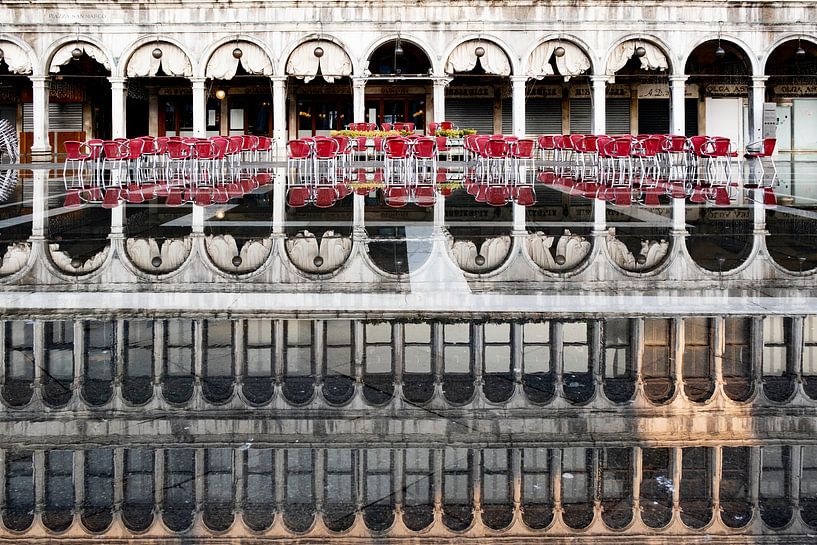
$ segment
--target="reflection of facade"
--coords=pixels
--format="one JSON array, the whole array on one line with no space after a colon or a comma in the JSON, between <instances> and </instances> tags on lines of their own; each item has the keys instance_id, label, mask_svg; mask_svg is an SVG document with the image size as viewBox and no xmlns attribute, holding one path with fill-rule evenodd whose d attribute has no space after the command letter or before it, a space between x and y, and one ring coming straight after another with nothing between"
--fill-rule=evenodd
<instances>
[{"instance_id":1,"label":"reflection of facade","mask_svg":"<svg viewBox=\"0 0 817 545\"><path fill-rule=\"evenodd\" d=\"M770 11L777 20L761 19L750 6L731 6L728 18L716 6L706 7L693 18L712 22L700 29L679 31L672 25L687 18L680 6L648 32L634 27L630 19L618 21L614 12L597 14L606 27L584 29L582 13L561 13L559 28L543 28L541 22L555 20L544 5L529 12L508 3L487 8L479 15L479 31L452 8L441 13L421 5L387 19L402 21L384 28L381 20L364 22L352 7L335 10L312 26L286 28L286 21L311 20L298 8L258 8L254 16L239 22L229 8L212 5L213 23L150 23L121 32L107 31L138 20L137 7L98 8L92 15L79 8L64 15L79 24L47 23L34 32L10 26L0 38L0 114L15 121L23 136L23 147L41 155L67 138L171 134L248 133L274 135L320 134L353 122L414 122L417 128L445 119L490 133L626 133L653 132L723 134L743 143L763 135L763 104L778 104L782 149L817 149L817 139L806 121L814 111L817 46L816 37L796 21L815 19L783 2ZM4 21L26 21L32 8L17 5L3 7ZM196 20L194 8L171 6L175 21ZM408 21L450 20L442 31ZM505 29L501 21L521 21L519 28ZM261 28L267 19L282 26Z\"/></svg>"}]
</instances>

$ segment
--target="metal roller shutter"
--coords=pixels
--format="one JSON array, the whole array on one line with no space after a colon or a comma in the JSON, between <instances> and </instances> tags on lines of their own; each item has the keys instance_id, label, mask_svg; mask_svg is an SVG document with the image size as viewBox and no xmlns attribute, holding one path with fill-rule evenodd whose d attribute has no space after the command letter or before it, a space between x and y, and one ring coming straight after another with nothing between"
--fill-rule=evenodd
<instances>
[{"instance_id":1,"label":"metal roller shutter","mask_svg":"<svg viewBox=\"0 0 817 545\"><path fill-rule=\"evenodd\" d=\"M513 110L512 99L503 99L501 103L502 125L502 133L508 135L513 133Z\"/></svg>"},{"instance_id":2,"label":"metal roller shutter","mask_svg":"<svg viewBox=\"0 0 817 545\"><path fill-rule=\"evenodd\" d=\"M570 118L570 132L573 134L590 134L592 130L592 108L591 99L574 99L570 100L569 106L570 108L569 114Z\"/></svg>"},{"instance_id":3,"label":"metal roller shutter","mask_svg":"<svg viewBox=\"0 0 817 545\"><path fill-rule=\"evenodd\" d=\"M527 100L526 109L526 133L531 135L552 134L562 134L562 103L561 99L549 99L535 98Z\"/></svg>"},{"instance_id":4,"label":"metal roller shutter","mask_svg":"<svg viewBox=\"0 0 817 545\"><path fill-rule=\"evenodd\" d=\"M493 134L493 99L446 99L446 118L460 128L471 128L476 129L479 134Z\"/></svg>"},{"instance_id":5,"label":"metal roller shutter","mask_svg":"<svg viewBox=\"0 0 817 545\"><path fill-rule=\"evenodd\" d=\"M698 99L694 98L689 98L685 100L685 135L688 136L698 135Z\"/></svg>"},{"instance_id":6,"label":"metal roller shutter","mask_svg":"<svg viewBox=\"0 0 817 545\"><path fill-rule=\"evenodd\" d=\"M606 133L611 135L628 134L631 132L630 99L608 99L606 101Z\"/></svg>"},{"instance_id":7,"label":"metal roller shutter","mask_svg":"<svg viewBox=\"0 0 817 545\"><path fill-rule=\"evenodd\" d=\"M83 107L82 103L49 103L49 132L79 132L83 130ZM23 132L33 132L33 103L23 103Z\"/></svg>"},{"instance_id":8,"label":"metal roller shutter","mask_svg":"<svg viewBox=\"0 0 817 545\"><path fill-rule=\"evenodd\" d=\"M638 102L638 133L643 134L667 134L670 130L670 99L640 99Z\"/></svg>"}]
</instances>

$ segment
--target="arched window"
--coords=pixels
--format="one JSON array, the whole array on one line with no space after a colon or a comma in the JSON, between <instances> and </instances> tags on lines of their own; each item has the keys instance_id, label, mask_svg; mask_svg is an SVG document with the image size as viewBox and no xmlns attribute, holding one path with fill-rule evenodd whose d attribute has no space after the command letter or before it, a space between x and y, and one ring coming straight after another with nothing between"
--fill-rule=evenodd
<instances>
[{"instance_id":1,"label":"arched window","mask_svg":"<svg viewBox=\"0 0 817 545\"><path fill-rule=\"evenodd\" d=\"M226 531L233 522L235 502L235 494L233 474L233 463L234 451L229 448L207 448L205 452L203 518L205 525L209 528L216 531Z\"/></svg>"},{"instance_id":2,"label":"arched window","mask_svg":"<svg viewBox=\"0 0 817 545\"><path fill-rule=\"evenodd\" d=\"M125 343L124 356L124 375L122 381L122 390L124 398L131 403L137 405L144 404L152 398L153 394L154 352L154 322L146 320L127 320L124 326Z\"/></svg>"},{"instance_id":3,"label":"arched window","mask_svg":"<svg viewBox=\"0 0 817 545\"><path fill-rule=\"evenodd\" d=\"M364 337L365 350L364 359L363 393L368 402L376 405L385 404L391 399L394 393L393 352L393 329L391 323L366 323Z\"/></svg>"},{"instance_id":4,"label":"arched window","mask_svg":"<svg viewBox=\"0 0 817 545\"><path fill-rule=\"evenodd\" d=\"M711 319L696 317L684 319L684 343L683 366L684 392L689 399L696 402L700 402L709 398L714 390L714 380L712 371L711 330Z\"/></svg>"},{"instance_id":5,"label":"arched window","mask_svg":"<svg viewBox=\"0 0 817 545\"><path fill-rule=\"evenodd\" d=\"M73 511L75 504L73 473L73 451L65 450L53 450L45 452L45 502L43 516L43 524L52 531L62 531L68 528L73 521Z\"/></svg>"},{"instance_id":6,"label":"arched window","mask_svg":"<svg viewBox=\"0 0 817 545\"><path fill-rule=\"evenodd\" d=\"M203 394L206 400L215 403L225 403L232 394L234 378L233 322L226 320L205 320L204 325L204 376L202 382Z\"/></svg>"},{"instance_id":7,"label":"arched window","mask_svg":"<svg viewBox=\"0 0 817 545\"><path fill-rule=\"evenodd\" d=\"M433 521L434 498L433 463L433 450L426 448L406 448L404 454L403 512L404 516L404 522L410 530L419 531L429 526Z\"/></svg>"},{"instance_id":8,"label":"arched window","mask_svg":"<svg viewBox=\"0 0 817 545\"><path fill-rule=\"evenodd\" d=\"M625 402L631 399L635 390L635 374L633 369L631 344L632 340L631 325L631 320L624 318L612 318L603 320L602 327L604 378L604 392L607 398L614 402Z\"/></svg>"},{"instance_id":9,"label":"arched window","mask_svg":"<svg viewBox=\"0 0 817 545\"><path fill-rule=\"evenodd\" d=\"M511 323L485 323L483 327L483 391L487 399L493 402L500 402L507 401L513 393L515 385L513 369L514 365L511 347Z\"/></svg>"},{"instance_id":10,"label":"arched window","mask_svg":"<svg viewBox=\"0 0 817 545\"><path fill-rule=\"evenodd\" d=\"M114 473L113 448L91 449L85 452L84 471L85 482L84 499L82 507L82 521L85 527L94 532L102 532L109 526L112 520L113 508L113 489Z\"/></svg>"},{"instance_id":11,"label":"arched window","mask_svg":"<svg viewBox=\"0 0 817 545\"><path fill-rule=\"evenodd\" d=\"M549 322L532 322L523 324L523 388L529 400L535 403L545 403L554 397L555 389L554 375L551 362L550 325Z\"/></svg>"},{"instance_id":12,"label":"arched window","mask_svg":"<svg viewBox=\"0 0 817 545\"><path fill-rule=\"evenodd\" d=\"M450 530L459 531L467 529L471 524L473 515L472 464L473 464L472 453L469 449L448 447L444 451L443 484L443 522Z\"/></svg>"},{"instance_id":13,"label":"arched window","mask_svg":"<svg viewBox=\"0 0 817 545\"><path fill-rule=\"evenodd\" d=\"M350 449L336 449L332 448L324 450L325 460L324 506L323 510L325 523L330 530L337 531L347 530L354 522L357 505L357 492L356 465L357 451Z\"/></svg>"},{"instance_id":14,"label":"arched window","mask_svg":"<svg viewBox=\"0 0 817 545\"><path fill-rule=\"evenodd\" d=\"M590 345L590 324L586 322L567 322L562 324L563 346L563 371L562 386L564 395L571 403L585 403L592 398L594 391L594 385Z\"/></svg>"},{"instance_id":15,"label":"arched window","mask_svg":"<svg viewBox=\"0 0 817 545\"><path fill-rule=\"evenodd\" d=\"M243 394L251 403L259 405L266 403L272 398L274 385L275 370L274 366L275 358L275 345L274 324L272 320L246 320L244 350L245 360L243 383Z\"/></svg>"},{"instance_id":16,"label":"arched window","mask_svg":"<svg viewBox=\"0 0 817 545\"><path fill-rule=\"evenodd\" d=\"M74 323L67 321L57 321L44 323L45 347L45 364L43 382L43 394L45 402L51 406L63 406L72 398L72 384L74 376L74 360L73 356L74 340Z\"/></svg>"},{"instance_id":17,"label":"arched window","mask_svg":"<svg viewBox=\"0 0 817 545\"><path fill-rule=\"evenodd\" d=\"M30 527L33 521L35 505L35 489L33 459L32 452L7 450L5 454L5 502L3 512L3 522L6 527L15 531L23 531Z\"/></svg>"},{"instance_id":18,"label":"arched window","mask_svg":"<svg viewBox=\"0 0 817 545\"><path fill-rule=\"evenodd\" d=\"M286 320L285 325L285 356L286 368L283 386L284 395L290 402L298 404L306 403L313 398L314 390L313 322L309 320Z\"/></svg>"},{"instance_id":19,"label":"arched window","mask_svg":"<svg viewBox=\"0 0 817 545\"><path fill-rule=\"evenodd\" d=\"M550 525L553 518L552 469L552 450L544 448L524 448L522 452L522 494L523 520L527 526L533 529L543 529Z\"/></svg>"},{"instance_id":20,"label":"arched window","mask_svg":"<svg viewBox=\"0 0 817 545\"><path fill-rule=\"evenodd\" d=\"M83 397L86 402L95 406L101 405L110 400L113 391L112 386L114 374L114 364L116 336L116 324L112 321L89 321L84 324L85 342L85 353L84 378L82 388Z\"/></svg>"},{"instance_id":21,"label":"arched window","mask_svg":"<svg viewBox=\"0 0 817 545\"><path fill-rule=\"evenodd\" d=\"M325 337L325 360L323 392L324 396L330 403L341 404L349 401L354 393L355 377L355 371L353 322L348 320L327 320L324 327Z\"/></svg>"},{"instance_id":22,"label":"arched window","mask_svg":"<svg viewBox=\"0 0 817 545\"><path fill-rule=\"evenodd\" d=\"M509 526L513 518L513 479L511 467L512 459L512 451L508 449L497 449L487 448L482 451L482 515L484 523L490 528L499 530Z\"/></svg>"},{"instance_id":23,"label":"arched window","mask_svg":"<svg viewBox=\"0 0 817 545\"><path fill-rule=\"evenodd\" d=\"M704 447L692 447L682 449L682 471L679 494L679 499L681 507L681 519L686 526L693 528L702 528L708 524L712 516L712 468L711 463L712 449Z\"/></svg>"},{"instance_id":24,"label":"arched window","mask_svg":"<svg viewBox=\"0 0 817 545\"><path fill-rule=\"evenodd\" d=\"M668 319L644 319L644 343L642 367L642 378L644 382L644 390L648 399L655 403L664 403L673 397L675 389L671 345L672 347L672 322Z\"/></svg>"},{"instance_id":25,"label":"arched window","mask_svg":"<svg viewBox=\"0 0 817 545\"><path fill-rule=\"evenodd\" d=\"M153 520L154 496L154 466L155 454L153 450L148 448L129 448L124 450L124 461L123 474L127 476L123 481L123 499L122 512L125 525L133 531L142 531L148 528Z\"/></svg>"},{"instance_id":26,"label":"arched window","mask_svg":"<svg viewBox=\"0 0 817 545\"><path fill-rule=\"evenodd\" d=\"M444 357L444 372L443 391L446 399L451 403L460 404L467 403L474 395L474 382L471 340L471 327L469 323L455 323L443 325Z\"/></svg>"},{"instance_id":27,"label":"arched window","mask_svg":"<svg viewBox=\"0 0 817 545\"><path fill-rule=\"evenodd\" d=\"M301 448L302 449L293 448L284 450L285 460L285 491L284 522L289 529L295 532L306 532L313 524L315 508L314 477L313 473L314 465L314 454L311 449Z\"/></svg>"},{"instance_id":28,"label":"arched window","mask_svg":"<svg viewBox=\"0 0 817 545\"><path fill-rule=\"evenodd\" d=\"M194 345L193 340L194 324L193 320L166 320L165 325L165 355L163 385L163 395L170 402L180 404L190 400L193 392L194 376Z\"/></svg>"},{"instance_id":29,"label":"arched window","mask_svg":"<svg viewBox=\"0 0 817 545\"><path fill-rule=\"evenodd\" d=\"M364 521L369 529L376 531L383 531L389 528L394 520L394 497L392 483L392 450L385 448L369 448L364 451L363 460L363 473L365 477L364 486L364 506L363 513Z\"/></svg>"},{"instance_id":30,"label":"arched window","mask_svg":"<svg viewBox=\"0 0 817 545\"><path fill-rule=\"evenodd\" d=\"M404 335L403 386L405 398L414 403L423 403L430 400L434 392L434 379L432 337L432 326L428 323L407 323L403 325Z\"/></svg>"},{"instance_id":31,"label":"arched window","mask_svg":"<svg viewBox=\"0 0 817 545\"><path fill-rule=\"evenodd\" d=\"M245 483L244 487L243 514L245 523L252 529L256 531L261 531L271 526L276 508L275 485L275 449L258 449L252 448L247 451L244 474Z\"/></svg>"},{"instance_id":32,"label":"arched window","mask_svg":"<svg viewBox=\"0 0 817 545\"><path fill-rule=\"evenodd\" d=\"M163 517L166 525L173 531L180 532L189 528L193 522L196 506L195 467L195 450L188 448L172 448L165 450Z\"/></svg>"},{"instance_id":33,"label":"arched window","mask_svg":"<svg viewBox=\"0 0 817 545\"><path fill-rule=\"evenodd\" d=\"M4 322L5 334L5 367L4 382L2 386L2 394L4 399L9 405L17 407L25 405L31 399L32 393L35 363L33 335L34 325L33 321L16 320Z\"/></svg>"}]
</instances>

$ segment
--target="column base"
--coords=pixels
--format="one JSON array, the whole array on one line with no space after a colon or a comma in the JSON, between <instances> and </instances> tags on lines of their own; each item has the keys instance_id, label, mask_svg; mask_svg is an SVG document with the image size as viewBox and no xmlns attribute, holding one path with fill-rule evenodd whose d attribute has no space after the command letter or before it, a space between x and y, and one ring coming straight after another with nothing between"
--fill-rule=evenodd
<instances>
[{"instance_id":1,"label":"column base","mask_svg":"<svg viewBox=\"0 0 817 545\"><path fill-rule=\"evenodd\" d=\"M46 162L53 162L53 156L51 148L47 147L48 148L31 148L31 162L35 162L39 163Z\"/></svg>"}]
</instances>

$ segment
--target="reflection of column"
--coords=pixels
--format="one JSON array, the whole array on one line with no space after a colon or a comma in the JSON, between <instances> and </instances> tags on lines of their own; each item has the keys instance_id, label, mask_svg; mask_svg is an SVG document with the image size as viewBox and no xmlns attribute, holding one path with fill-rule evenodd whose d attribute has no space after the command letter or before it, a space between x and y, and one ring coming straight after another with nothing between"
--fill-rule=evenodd
<instances>
[{"instance_id":1,"label":"reflection of column","mask_svg":"<svg viewBox=\"0 0 817 545\"><path fill-rule=\"evenodd\" d=\"M679 393L682 397L684 393L683 376L683 370L684 364L683 360L685 344L684 327L684 323L682 319L678 318L673 318L672 322L675 334L674 337L674 345L671 349L675 357L670 360L675 362L674 377L674 381Z\"/></svg>"},{"instance_id":2,"label":"reflection of column","mask_svg":"<svg viewBox=\"0 0 817 545\"><path fill-rule=\"evenodd\" d=\"M243 511L245 494L244 487L245 480L244 475L244 459L246 455L244 447L233 450L233 469L235 488L235 500L234 504L236 513L240 513Z\"/></svg>"},{"instance_id":3,"label":"reflection of column","mask_svg":"<svg viewBox=\"0 0 817 545\"><path fill-rule=\"evenodd\" d=\"M524 137L526 130L525 88L527 76L511 76L512 90L512 119L513 135L520 138Z\"/></svg>"},{"instance_id":4,"label":"reflection of column","mask_svg":"<svg viewBox=\"0 0 817 545\"><path fill-rule=\"evenodd\" d=\"M551 343L550 347L551 351L550 357L554 374L556 389L556 396L562 396L562 383L563 365L562 350L563 352L562 341L563 337L562 332L562 322L558 321L551 322Z\"/></svg>"},{"instance_id":5,"label":"reflection of column","mask_svg":"<svg viewBox=\"0 0 817 545\"><path fill-rule=\"evenodd\" d=\"M761 448L756 446L749 448L749 458L750 502L755 518L759 510L759 497L760 489L761 467Z\"/></svg>"},{"instance_id":6,"label":"reflection of column","mask_svg":"<svg viewBox=\"0 0 817 545\"><path fill-rule=\"evenodd\" d=\"M286 88L287 76L275 76L271 77L273 92L273 135L279 150L285 149L285 143L288 138L286 127L287 116L286 115Z\"/></svg>"},{"instance_id":7,"label":"reflection of column","mask_svg":"<svg viewBox=\"0 0 817 545\"><path fill-rule=\"evenodd\" d=\"M81 513L85 497L85 450L81 449L76 449L73 453L73 480L75 492L74 505L75 503L74 509L75 513Z\"/></svg>"},{"instance_id":8,"label":"reflection of column","mask_svg":"<svg viewBox=\"0 0 817 545\"><path fill-rule=\"evenodd\" d=\"M522 449L516 448L511 451L511 467L512 489L512 499L515 518L517 518L521 510L522 494Z\"/></svg>"},{"instance_id":9,"label":"reflection of column","mask_svg":"<svg viewBox=\"0 0 817 545\"><path fill-rule=\"evenodd\" d=\"M430 121L439 122L445 121L445 89L451 81L450 78L435 78L433 81L433 109Z\"/></svg>"},{"instance_id":10,"label":"reflection of column","mask_svg":"<svg viewBox=\"0 0 817 545\"><path fill-rule=\"evenodd\" d=\"M633 507L634 518L640 511L640 499L642 476L642 468L643 464L642 459L642 449L639 447L634 447L631 452L633 459L632 487Z\"/></svg>"},{"instance_id":11,"label":"reflection of column","mask_svg":"<svg viewBox=\"0 0 817 545\"><path fill-rule=\"evenodd\" d=\"M431 449L433 470L432 473L432 490L434 506L434 511L435 525L441 522L443 506L443 477L444 463L443 459L444 453L444 449Z\"/></svg>"},{"instance_id":12,"label":"reflection of column","mask_svg":"<svg viewBox=\"0 0 817 545\"><path fill-rule=\"evenodd\" d=\"M206 97L205 78L192 78L193 102L193 136L202 138L206 136Z\"/></svg>"},{"instance_id":13,"label":"reflection of column","mask_svg":"<svg viewBox=\"0 0 817 545\"><path fill-rule=\"evenodd\" d=\"M513 202L513 233L522 235L527 236L526 225L526 207Z\"/></svg>"},{"instance_id":14,"label":"reflection of column","mask_svg":"<svg viewBox=\"0 0 817 545\"><path fill-rule=\"evenodd\" d=\"M122 504L124 500L124 480L127 478L124 474L124 447L118 447L114 449L113 458L113 504L115 512L121 511Z\"/></svg>"},{"instance_id":15,"label":"reflection of column","mask_svg":"<svg viewBox=\"0 0 817 545\"><path fill-rule=\"evenodd\" d=\"M48 177L49 171L44 169L38 169L32 171L33 179L32 221L32 239L36 239L41 240L45 239L47 231L48 188Z\"/></svg>"},{"instance_id":16,"label":"reflection of column","mask_svg":"<svg viewBox=\"0 0 817 545\"><path fill-rule=\"evenodd\" d=\"M233 374L236 391L240 389L245 375L245 332L246 320L237 320L233 322Z\"/></svg>"},{"instance_id":17,"label":"reflection of column","mask_svg":"<svg viewBox=\"0 0 817 545\"><path fill-rule=\"evenodd\" d=\"M320 389L322 384L323 371L324 367L324 348L325 344L324 333L324 320L313 320L313 343L314 363L313 376L316 389Z\"/></svg>"},{"instance_id":18,"label":"reflection of column","mask_svg":"<svg viewBox=\"0 0 817 545\"><path fill-rule=\"evenodd\" d=\"M153 342L153 360L154 364L153 375L154 395L158 396L162 384L164 361L164 348L163 344L160 340L164 339L165 323L162 319L154 321Z\"/></svg>"},{"instance_id":19,"label":"reflection of column","mask_svg":"<svg viewBox=\"0 0 817 545\"><path fill-rule=\"evenodd\" d=\"M404 502L404 495L405 451L402 449L393 449L393 458L394 462L392 476L392 484L394 507L395 513L397 518L402 518ZM361 456L366 452L362 451Z\"/></svg>"},{"instance_id":20,"label":"reflection of column","mask_svg":"<svg viewBox=\"0 0 817 545\"><path fill-rule=\"evenodd\" d=\"M363 364L365 347L364 342L365 324L361 321L353 321L354 333L353 337L354 347L354 367L355 379L357 383L361 383L363 375Z\"/></svg>"},{"instance_id":21,"label":"reflection of column","mask_svg":"<svg viewBox=\"0 0 817 545\"><path fill-rule=\"evenodd\" d=\"M790 343L789 347L790 355L787 359L787 372L794 377L797 384L802 384L802 367L800 363L802 361L804 336L804 320L802 316L800 317L794 317L790 318L791 323L790 328Z\"/></svg>"},{"instance_id":22,"label":"reflection of column","mask_svg":"<svg viewBox=\"0 0 817 545\"><path fill-rule=\"evenodd\" d=\"M677 517L680 512L680 493L683 463L683 449L677 447L672 449L672 503L673 517Z\"/></svg>"},{"instance_id":23,"label":"reflection of column","mask_svg":"<svg viewBox=\"0 0 817 545\"><path fill-rule=\"evenodd\" d=\"M632 356L632 364L634 371L634 378L637 390L641 388L643 379L642 368L644 349L644 321L640 318L630 320L632 334L630 343Z\"/></svg>"},{"instance_id":24,"label":"reflection of column","mask_svg":"<svg viewBox=\"0 0 817 545\"><path fill-rule=\"evenodd\" d=\"M112 138L124 138L126 135L126 100L127 94L125 78L116 78L112 77L108 79L111 85L111 112L112 134Z\"/></svg>"},{"instance_id":25,"label":"reflection of column","mask_svg":"<svg viewBox=\"0 0 817 545\"><path fill-rule=\"evenodd\" d=\"M672 197L672 228L674 234L686 234L685 212L686 202L685 198L680 198Z\"/></svg>"},{"instance_id":26,"label":"reflection of column","mask_svg":"<svg viewBox=\"0 0 817 545\"><path fill-rule=\"evenodd\" d=\"M353 196L353 238L360 238L365 237L365 200L365 196L355 192Z\"/></svg>"},{"instance_id":27,"label":"reflection of column","mask_svg":"<svg viewBox=\"0 0 817 545\"><path fill-rule=\"evenodd\" d=\"M205 474L205 448L197 448L194 452L194 469L195 467L194 480L195 506L197 514L203 510L205 488L204 484Z\"/></svg>"},{"instance_id":28,"label":"reflection of column","mask_svg":"<svg viewBox=\"0 0 817 545\"><path fill-rule=\"evenodd\" d=\"M192 209L192 234L203 234L204 230L204 225L205 221L204 214L205 207L193 204Z\"/></svg>"},{"instance_id":29,"label":"reflection of column","mask_svg":"<svg viewBox=\"0 0 817 545\"><path fill-rule=\"evenodd\" d=\"M765 100L766 82L769 76L753 76L750 101L750 128L749 133L751 142L763 139L763 109Z\"/></svg>"},{"instance_id":30,"label":"reflection of column","mask_svg":"<svg viewBox=\"0 0 817 545\"><path fill-rule=\"evenodd\" d=\"M41 513L44 511L45 501L45 454L43 450L35 450L33 453L34 492L35 502L35 513Z\"/></svg>"},{"instance_id":31,"label":"reflection of column","mask_svg":"<svg viewBox=\"0 0 817 545\"><path fill-rule=\"evenodd\" d=\"M712 453L712 482L711 480L712 509L715 518L719 518L721 509L720 504L720 486L722 471L722 447L716 446L711 449Z\"/></svg>"},{"instance_id":32,"label":"reflection of column","mask_svg":"<svg viewBox=\"0 0 817 545\"><path fill-rule=\"evenodd\" d=\"M716 391L721 389L724 382L723 373L723 364L725 348L725 318L721 317L716 317L712 319L713 355L713 376L716 387Z\"/></svg>"},{"instance_id":33,"label":"reflection of column","mask_svg":"<svg viewBox=\"0 0 817 545\"><path fill-rule=\"evenodd\" d=\"M595 75L590 77L592 84L592 99L593 117L592 132L595 134L605 134L606 130L606 87L609 77L604 75Z\"/></svg>"},{"instance_id":34,"label":"reflection of column","mask_svg":"<svg viewBox=\"0 0 817 545\"><path fill-rule=\"evenodd\" d=\"M353 121L356 123L365 122L365 89L367 78L363 77L352 77L353 89ZM371 122L377 122L375 120Z\"/></svg>"},{"instance_id":35,"label":"reflection of column","mask_svg":"<svg viewBox=\"0 0 817 545\"><path fill-rule=\"evenodd\" d=\"M551 482L551 491L553 502L553 507L554 517L559 517L559 515L563 511L562 504L562 488L561 484L562 476L562 449L548 449L551 457L551 472L550 476Z\"/></svg>"},{"instance_id":36,"label":"reflection of column","mask_svg":"<svg viewBox=\"0 0 817 545\"><path fill-rule=\"evenodd\" d=\"M73 332L74 338L73 349L74 371L72 389L77 393L81 390L84 380L86 362L85 361L85 346L86 340L84 336L84 323L80 320L73 321Z\"/></svg>"},{"instance_id":37,"label":"reflection of column","mask_svg":"<svg viewBox=\"0 0 817 545\"><path fill-rule=\"evenodd\" d=\"M398 322L393 325L393 350L392 365L394 377L393 383L396 387L403 383L404 357L404 324Z\"/></svg>"},{"instance_id":38,"label":"reflection of column","mask_svg":"<svg viewBox=\"0 0 817 545\"><path fill-rule=\"evenodd\" d=\"M606 202L604 199L596 198L593 201L593 208L594 234L603 234L606 229Z\"/></svg>"},{"instance_id":39,"label":"reflection of column","mask_svg":"<svg viewBox=\"0 0 817 545\"><path fill-rule=\"evenodd\" d=\"M480 390L482 386L483 367L484 355L484 344L483 325L471 325L472 334L471 339L472 361L474 362L474 369L473 367L475 389Z\"/></svg>"},{"instance_id":40,"label":"reflection of column","mask_svg":"<svg viewBox=\"0 0 817 545\"><path fill-rule=\"evenodd\" d=\"M111 237L120 238L124 235L125 211L126 206L124 202L111 209L111 231L110 233Z\"/></svg>"},{"instance_id":41,"label":"reflection of column","mask_svg":"<svg viewBox=\"0 0 817 545\"><path fill-rule=\"evenodd\" d=\"M326 499L324 494L325 490L324 484L325 480L325 449L313 449L313 485L315 504L315 509L317 513L321 513ZM359 483L359 475L356 468L353 464L354 483ZM353 484L353 488L360 489L359 484ZM354 461L354 451L352 451L352 458ZM359 493L354 495L359 497ZM329 497L330 502L333 498Z\"/></svg>"},{"instance_id":42,"label":"reflection of column","mask_svg":"<svg viewBox=\"0 0 817 545\"><path fill-rule=\"evenodd\" d=\"M434 322L431 324L432 332L432 341L433 345L432 354L432 371L434 375L436 384L442 384L443 380L444 366L444 325L439 322Z\"/></svg>"},{"instance_id":43,"label":"reflection of column","mask_svg":"<svg viewBox=\"0 0 817 545\"><path fill-rule=\"evenodd\" d=\"M473 485L473 511L476 519L480 518L482 510L482 487L481 470L483 462L482 459L482 449L477 448L472 450L471 480Z\"/></svg>"},{"instance_id":44,"label":"reflection of column","mask_svg":"<svg viewBox=\"0 0 817 545\"><path fill-rule=\"evenodd\" d=\"M32 161L47 161L51 160L51 147L48 140L49 124L49 99L50 81L48 76L31 76L33 99L33 142L31 150Z\"/></svg>"},{"instance_id":45,"label":"reflection of column","mask_svg":"<svg viewBox=\"0 0 817 545\"><path fill-rule=\"evenodd\" d=\"M766 210L764 200L764 189L760 188L752 190L754 199L753 208L753 226L754 234L758 235L765 236L766 232L766 223L765 219L766 215Z\"/></svg>"},{"instance_id":46,"label":"reflection of column","mask_svg":"<svg viewBox=\"0 0 817 545\"><path fill-rule=\"evenodd\" d=\"M158 511L161 512L163 508L164 484L164 450L158 447L154 452L154 500Z\"/></svg>"},{"instance_id":47,"label":"reflection of column","mask_svg":"<svg viewBox=\"0 0 817 545\"><path fill-rule=\"evenodd\" d=\"M285 322L282 320L275 320L273 323L274 331L275 349L274 375L276 384L280 386L283 382L283 378L285 373L285 344L286 340L284 332Z\"/></svg>"},{"instance_id":48,"label":"reflection of column","mask_svg":"<svg viewBox=\"0 0 817 545\"><path fill-rule=\"evenodd\" d=\"M802 459L802 447L794 445L790 447L789 473L788 471L789 479L788 488L792 511L796 513L799 511L801 483Z\"/></svg>"},{"instance_id":49,"label":"reflection of column","mask_svg":"<svg viewBox=\"0 0 817 545\"><path fill-rule=\"evenodd\" d=\"M671 75L669 78L671 89L671 121L670 132L674 135L685 135L685 115L685 90L687 75Z\"/></svg>"}]
</instances>

